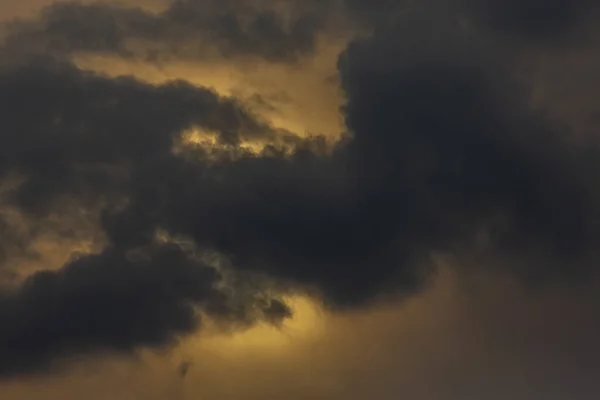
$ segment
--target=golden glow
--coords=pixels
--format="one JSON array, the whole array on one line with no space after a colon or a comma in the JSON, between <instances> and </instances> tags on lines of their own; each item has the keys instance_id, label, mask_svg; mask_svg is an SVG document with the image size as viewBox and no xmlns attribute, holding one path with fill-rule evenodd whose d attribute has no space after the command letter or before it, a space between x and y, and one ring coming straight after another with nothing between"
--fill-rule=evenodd
<instances>
[{"instance_id":1,"label":"golden glow","mask_svg":"<svg viewBox=\"0 0 600 400\"><path fill-rule=\"evenodd\" d=\"M57 270L61 268L76 254L89 254L101 251L103 244L91 231L87 232L83 231L75 237L66 237L56 233L58 232L51 228L47 228L36 234L35 236L25 249L23 254L11 254L11 264L4 267L12 273L10 282L17 283L34 273L43 270ZM51 222L45 220L44 224L50 224Z\"/></svg>"},{"instance_id":2,"label":"golden glow","mask_svg":"<svg viewBox=\"0 0 600 400\"><path fill-rule=\"evenodd\" d=\"M279 352L288 348L299 341L303 341L318 336L324 330L325 312L317 301L305 296L296 295L282 297L283 301L291 308L292 316L284 321L279 327L268 323L261 323L247 330L235 331L228 335L223 335L222 331L200 333L186 340L182 346L189 352L196 354L208 348L215 349L223 356L237 356L239 352L252 352L257 351L262 354L266 351L272 351ZM154 238L160 242L168 242L177 243L191 253L196 253L193 242L183 237L175 237L164 231L157 231ZM216 268L220 267L219 263L214 261L208 262ZM207 325L203 331L211 330Z\"/></svg>"},{"instance_id":3,"label":"golden glow","mask_svg":"<svg viewBox=\"0 0 600 400\"><path fill-rule=\"evenodd\" d=\"M318 338L324 331L325 325L325 313L316 301L302 296L295 296L283 298L293 311L293 316L287 320L279 327L264 323L244 331L237 331L227 335L201 333L187 340L182 346L186 353L200 356L207 351L221 357L238 357L243 354L280 355L284 352L292 351L295 345L309 340Z\"/></svg>"},{"instance_id":4,"label":"golden glow","mask_svg":"<svg viewBox=\"0 0 600 400\"><path fill-rule=\"evenodd\" d=\"M337 56L347 43L347 39L328 39L322 38L315 56L307 59L297 65L274 64L258 61L234 62L216 59L205 62L189 62L177 61L161 64L122 59L116 56L87 54L79 54L73 59L80 68L97 71L112 76L130 75L149 83L159 84L178 79L184 79L193 84L207 87L224 96L234 96L244 101L251 110L263 117L275 127L296 133L301 136L311 134L323 134L331 138L337 138L343 130L343 122L339 112L342 96L338 83L332 77L336 76Z\"/></svg>"},{"instance_id":5,"label":"golden glow","mask_svg":"<svg viewBox=\"0 0 600 400\"><path fill-rule=\"evenodd\" d=\"M508 383L515 386L515 394L527 389L532 372L530 363L520 364L518 356L513 356L518 337L552 340L549 352L553 357L560 353L561 345L572 345L570 328L585 318L594 315L597 286L577 295L575 302L563 302L567 295L533 296L520 286L489 276L459 277L444 268L430 289L406 302L335 316L322 312L311 300L300 297L291 299L298 313L288 325L291 334L283 338L279 332L261 327L227 337L214 337L204 334L185 339L180 347L161 354L145 351L134 360L111 357L94 356L49 379L21 379L0 384L0 398L8 400L60 400L65 399L112 400L281 399L293 400L316 399L340 400L408 398L431 399L445 398L431 382L454 382L490 385L490 390L502 390ZM177 368L183 360L193 363L185 379L180 375ZM538 368L543 371L546 364L540 364ZM505 371L516 371L513 376Z\"/></svg>"},{"instance_id":6,"label":"golden glow","mask_svg":"<svg viewBox=\"0 0 600 400\"><path fill-rule=\"evenodd\" d=\"M181 133L179 142L175 143L174 150L176 154L181 153L186 148L198 148L212 150L226 149L226 146L218 142L218 133L208 131L199 127L195 127L187 130ZM258 154L270 143L264 142L258 141L243 141L239 146L240 149L254 154Z\"/></svg>"},{"instance_id":7,"label":"golden glow","mask_svg":"<svg viewBox=\"0 0 600 400\"><path fill-rule=\"evenodd\" d=\"M19 282L38 270L53 270L61 268L75 253L93 253L101 250L104 245L103 238L96 228L97 224L95 212L70 203L68 199L64 200L56 212L41 219L34 219L7 203L5 196L18 189L24 181L23 177L15 173L0 179L0 217L10 233L15 238L24 240L25 247L16 246L4 248L10 259L10 264L3 267L5 271L10 271L10 282ZM75 235L67 235L59 233L71 230L78 233ZM3 276L0 275L0 281L4 281Z\"/></svg>"}]
</instances>

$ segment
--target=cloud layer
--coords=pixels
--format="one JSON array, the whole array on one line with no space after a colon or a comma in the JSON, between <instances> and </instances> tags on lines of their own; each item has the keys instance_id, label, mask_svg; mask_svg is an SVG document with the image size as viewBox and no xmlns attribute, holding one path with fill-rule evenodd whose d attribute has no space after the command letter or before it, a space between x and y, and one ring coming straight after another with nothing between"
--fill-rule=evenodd
<instances>
[{"instance_id":1,"label":"cloud layer","mask_svg":"<svg viewBox=\"0 0 600 400\"><path fill-rule=\"evenodd\" d=\"M11 355L0 366L1 376L44 369L56 359L94 350L132 351L140 347L164 346L199 327L198 313L244 326L266 319L275 322L290 315L285 305L265 288L267 281L275 293L307 292L322 299L332 310L364 306L385 294L410 295L423 288L431 274L431 254L445 251L462 257L482 255L483 259L533 282L593 277L595 270L600 200L595 178L600 168L597 150L574 142L568 126L530 107L530 89L513 69L522 49L515 51L514 37L566 35L582 23L579 10L559 0L552 9L535 2L513 3L485 2L485 7L441 2L435 8L390 6L391 15L367 37L354 39L339 57L338 72L346 100L342 111L348 132L334 145L319 136L304 138L274 128L237 99L218 96L214 91L181 81L155 86L129 77L111 78L75 67L66 56L77 51L128 52L128 40L143 40L162 47L196 35L223 44L223 55L254 54L271 61L293 60L296 54L309 54L322 24L311 7L292 13L288 32L276 14L227 1L224 15L212 26L214 11L201 2L177 1L161 14L102 4L88 6L69 3L50 6L39 19L15 28L7 40L0 75L0 174L21 173L26 180L9 194L8 204L37 219L49 216L64 199L96 212L107 243L101 254L79 256L57 272L37 272L20 286L1 293L0 304L0 350ZM225 291L220 269L188 255L180 246L155 243L159 230L191 242L197 254L219 253L228 262L227 271L237 277ZM204 132L215 136L216 145L185 143L184 132ZM521 27L530 14L552 13L567 18L554 21L549 15L547 25ZM477 28L477 23L505 34L506 42ZM262 143L262 150L248 150L247 142ZM240 14L250 19L246 28L240 28ZM463 16L471 16L474 25L460 22Z\"/></svg>"},{"instance_id":2,"label":"cloud layer","mask_svg":"<svg viewBox=\"0 0 600 400\"><path fill-rule=\"evenodd\" d=\"M18 48L24 45L37 50L61 54L84 52L116 53L122 56L141 58L150 61L159 61L171 58L202 59L216 53L227 58L248 57L259 57L274 62L294 62L300 57L312 53L316 45L316 35L323 27L327 8L324 1L315 6L285 2L280 5L269 2L252 2L241 0L211 1L182 0L173 2L164 10L157 13L140 8L101 3L83 4L72 2L61 2L48 6L37 20L15 23L8 41L8 46Z\"/></svg>"}]
</instances>

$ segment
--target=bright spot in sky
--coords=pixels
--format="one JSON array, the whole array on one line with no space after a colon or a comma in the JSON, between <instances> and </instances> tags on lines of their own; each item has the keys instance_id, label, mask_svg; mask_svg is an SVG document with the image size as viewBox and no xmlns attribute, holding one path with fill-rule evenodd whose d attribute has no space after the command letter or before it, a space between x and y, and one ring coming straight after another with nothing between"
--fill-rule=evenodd
<instances>
[{"instance_id":1,"label":"bright spot in sky","mask_svg":"<svg viewBox=\"0 0 600 400\"><path fill-rule=\"evenodd\" d=\"M240 352L259 353L263 354L271 352L278 353L285 350L291 350L295 345L317 337L324 332L325 313L316 301L306 297L295 296L284 299L293 311L293 316L284 322L282 326L275 326L265 323L247 330L235 332L228 335L217 334L208 336L202 333L197 335L184 346L185 351L200 355L205 350L225 357L232 356L239 356Z\"/></svg>"}]
</instances>

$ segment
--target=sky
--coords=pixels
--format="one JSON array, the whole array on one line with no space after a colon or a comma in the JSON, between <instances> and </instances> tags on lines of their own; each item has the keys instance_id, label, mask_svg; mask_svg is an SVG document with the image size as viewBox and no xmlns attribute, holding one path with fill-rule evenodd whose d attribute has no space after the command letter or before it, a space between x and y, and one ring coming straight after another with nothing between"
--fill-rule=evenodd
<instances>
[{"instance_id":1,"label":"sky","mask_svg":"<svg viewBox=\"0 0 600 400\"><path fill-rule=\"evenodd\" d=\"M70 0L7 0L0 2L0 398L4 400L261 399L559 400L600 399L600 270L600 183L600 123L597 90L600 80L600 5L591 0Z\"/></svg>"}]
</instances>

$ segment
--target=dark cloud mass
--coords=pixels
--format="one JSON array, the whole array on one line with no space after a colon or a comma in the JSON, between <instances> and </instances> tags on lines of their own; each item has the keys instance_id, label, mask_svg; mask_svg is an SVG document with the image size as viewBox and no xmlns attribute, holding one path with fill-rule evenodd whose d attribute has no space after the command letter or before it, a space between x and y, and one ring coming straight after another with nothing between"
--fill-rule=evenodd
<instances>
[{"instance_id":1,"label":"dark cloud mass","mask_svg":"<svg viewBox=\"0 0 600 400\"><path fill-rule=\"evenodd\" d=\"M449 21L453 19L471 23L482 30L495 32L521 44L565 44L566 39L580 40L584 36L589 24L593 24L598 11L598 2L591 0L432 0L413 1L406 0L345 0L344 4L356 20L361 21L373 26L379 26L383 23L396 23L406 17L414 22L418 19L421 24L431 26L435 23L433 16L445 13L445 18ZM414 9L427 9L424 13L414 15ZM570 40L566 43L577 43Z\"/></svg>"},{"instance_id":2,"label":"dark cloud mass","mask_svg":"<svg viewBox=\"0 0 600 400\"><path fill-rule=\"evenodd\" d=\"M137 256L112 248L106 249L102 254L82 257L71 262L57 272L44 271L33 275L15 293L3 293L0 299L0 352L3 356L0 362L0 372L2 376L34 371L40 367L73 353L83 353L96 350L132 351L141 346L165 346L175 341L178 335L194 332L201 322L196 307L199 307L213 317L236 320L239 324L256 316L257 311L268 318L280 318L286 316L284 307L255 304L256 310L251 310L252 302L236 302L217 287L222 279L214 268L191 258L176 245L158 245L140 252Z\"/></svg>"},{"instance_id":3,"label":"dark cloud mass","mask_svg":"<svg viewBox=\"0 0 600 400\"><path fill-rule=\"evenodd\" d=\"M142 57L154 62L167 59L204 59L214 48L225 57L254 56L275 62L291 62L314 51L317 33L323 26L327 5L321 2L324 7L312 7L301 5L288 4L282 12L265 2L255 2L240 0L214 1L179 0L173 2L165 11L155 13L138 8L113 5L105 3L83 4L72 2L56 3L44 9L39 19L15 23L8 41L9 46L19 49L24 43L28 47L35 47L37 51L65 54L88 52L116 53L126 57Z\"/></svg>"},{"instance_id":4,"label":"dark cloud mass","mask_svg":"<svg viewBox=\"0 0 600 400\"><path fill-rule=\"evenodd\" d=\"M446 242L464 228L471 230L484 221L499 218L500 223L492 230L493 242L511 252L521 245L527 248L540 246L554 257L580 255L593 248L598 232L593 217L597 211L597 191L593 182L598 166L594 150L577 148L568 143L568 131L529 110L525 102L527 94L508 78L500 63L488 65L489 60L460 47L448 50L453 44L436 38L430 41L421 39L419 52L415 55L413 48L403 40L404 27L380 34L374 41L355 42L341 58L342 81L349 98L346 108L347 125L355 135L351 148L355 146L360 173L370 180L373 174L384 183L386 200L391 206L387 218L397 214L403 234L410 237L425 235L417 241L430 245ZM414 219L420 222L414 226L405 223Z\"/></svg>"},{"instance_id":5,"label":"dark cloud mass","mask_svg":"<svg viewBox=\"0 0 600 400\"><path fill-rule=\"evenodd\" d=\"M198 127L216 133L222 145L233 146L243 139L273 138L275 134L266 124L256 119L234 100L220 97L210 90L179 82L156 87L127 78L114 80L81 71L66 63L36 59L4 66L0 75L3 150L0 165L2 175L17 171L28 178L8 200L24 212L39 217L52 213L61 198L69 197L80 200L83 207L106 203L112 208L129 195L136 181L127 177L131 174L155 173L155 177L143 176L143 180L156 179L156 184L165 185L161 177L167 174L166 179L179 179L176 170L157 171L153 169L176 164L172 149L178 134L188 128ZM109 249L100 255L85 257L71 263L58 273L44 272L34 275L17 291L4 293L0 306L2 363L0 369L2 375L35 369L66 353L102 349L131 350L140 345L164 345L196 327L192 306L202 306L214 316L241 322L247 317L229 310L227 295L212 286L220 282L214 270L200 263L190 261L174 249L154 248L152 231L145 241ZM133 262L126 257L127 253L149 245L148 261ZM9 237L2 242L10 246L12 234L9 226L2 230ZM146 215L144 225L149 227L159 222ZM121 230L115 236L134 235L138 233ZM278 317L286 309L280 307ZM182 285L190 285L187 292Z\"/></svg>"},{"instance_id":6,"label":"dark cloud mass","mask_svg":"<svg viewBox=\"0 0 600 400\"><path fill-rule=\"evenodd\" d=\"M216 134L220 143L232 145L244 139L273 138L276 133L233 100L220 97L211 90L195 87L182 81L156 87L128 78L111 79L80 71L70 64L45 58L34 59L5 66L0 72L0 83L2 94L0 111L4 145L1 150L0 173L5 174L14 169L26 174L29 179L19 191L19 203L30 211L47 203L49 196L89 187L94 197L116 187L126 174L128 164L140 165L170 156L175 138L185 129L198 128Z\"/></svg>"},{"instance_id":7,"label":"dark cloud mass","mask_svg":"<svg viewBox=\"0 0 600 400\"><path fill-rule=\"evenodd\" d=\"M32 58L4 65L0 73L0 173L20 172L28 179L9 197L10 205L38 217L53 212L53 204L66 197L80 202L82 207L97 207L109 247L99 255L81 256L57 272L41 272L0 298L0 352L10 355L0 360L0 375L45 368L53 359L96 349L125 350L164 345L198 327L193 305L214 317L250 324L254 319L286 317L285 305L277 301L257 316L232 308L215 269L184 255L178 247L162 247L154 242L158 229L193 241L198 252L217 252L227 259L234 274L272 279L279 290L308 290L319 294L331 308L359 307L387 292L407 295L421 288L428 276L427 258L434 251L483 252L504 260L510 270L528 278L590 276L599 235L598 156L596 149L582 148L569 141L569 129L528 107L528 88L518 85L505 59L450 17L435 12L436 33L422 23L422 8L417 16L377 29L371 37L354 40L339 57L339 72L347 100L343 108L348 134L331 149L322 137L302 139L289 135L278 143L279 132L245 109L242 103L181 81L155 87L129 78L109 78L78 69L66 61ZM118 48L124 37L137 36L161 42L168 26L188 33L205 27L200 10L204 3L177 2L157 17L139 10L103 6L56 5L44 12L38 37L67 39L70 50ZM243 41L235 19L218 20L221 38L264 55L270 45L292 51L284 37L280 43L273 16L260 15L250 42ZM217 133L223 148L218 151L194 146L172 151L182 131L195 127ZM257 154L239 147L247 139L275 142ZM39 38L30 32L15 38L36 47ZM304 22L298 22L299 37L304 38ZM143 258L128 257L141 249ZM102 30L112 25L113 37Z\"/></svg>"},{"instance_id":8,"label":"dark cloud mass","mask_svg":"<svg viewBox=\"0 0 600 400\"><path fill-rule=\"evenodd\" d=\"M556 41L572 35L582 29L582 22L586 20L591 12L597 10L597 3L592 0L579 0L575 1L563 0L467 0L472 10L483 22L500 31L526 39L538 41Z\"/></svg>"}]
</instances>

